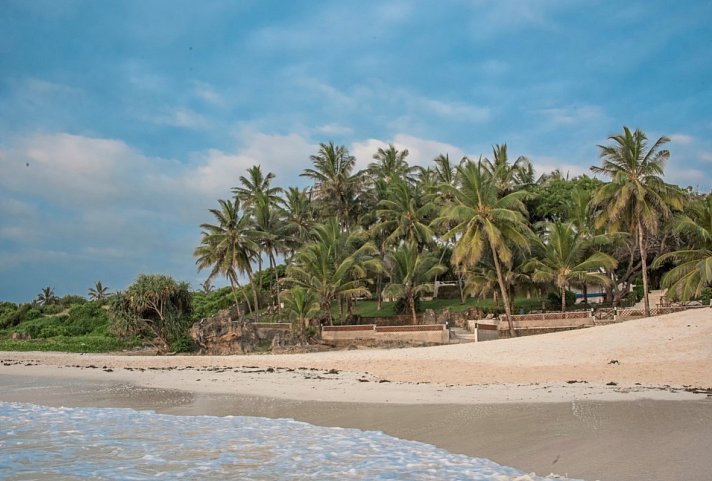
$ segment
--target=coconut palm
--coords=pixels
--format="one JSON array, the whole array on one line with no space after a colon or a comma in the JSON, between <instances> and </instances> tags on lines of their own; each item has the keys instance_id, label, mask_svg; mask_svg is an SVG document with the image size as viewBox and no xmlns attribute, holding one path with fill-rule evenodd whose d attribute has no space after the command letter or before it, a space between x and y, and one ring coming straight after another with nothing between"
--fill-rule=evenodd
<instances>
[{"instance_id":1,"label":"coconut palm","mask_svg":"<svg viewBox=\"0 0 712 481\"><path fill-rule=\"evenodd\" d=\"M88 289L88 295L91 300L98 301L102 300L108 297L108 293L109 291L108 287L102 285L100 281L95 284L95 286Z\"/></svg>"},{"instance_id":2,"label":"coconut palm","mask_svg":"<svg viewBox=\"0 0 712 481\"><path fill-rule=\"evenodd\" d=\"M390 144L386 149L380 148L373 156L374 162L370 163L368 167L369 174L375 179L382 179L387 183L403 180L410 182L414 182L414 173L416 168L408 165L406 158L410 152L406 149L400 151L396 149L394 145Z\"/></svg>"},{"instance_id":3,"label":"coconut palm","mask_svg":"<svg viewBox=\"0 0 712 481\"><path fill-rule=\"evenodd\" d=\"M654 268L660 267L669 260L675 261L676 266L663 276L661 284L668 289L667 296L684 301L694 298L699 297L704 289L712 286L712 193L705 198L694 203L689 208L689 213L674 220L672 226L673 230L687 239L690 248L675 251L658 257L653 264Z\"/></svg>"},{"instance_id":4,"label":"coconut palm","mask_svg":"<svg viewBox=\"0 0 712 481\"><path fill-rule=\"evenodd\" d=\"M361 173L353 173L356 158L350 155L346 146L337 146L332 142L326 144L322 143L318 153L310 157L314 167L305 169L301 175L315 181L313 193L320 205L322 212L330 216L337 215L343 228L349 229L356 217L358 206L358 197L363 180Z\"/></svg>"},{"instance_id":5,"label":"coconut palm","mask_svg":"<svg viewBox=\"0 0 712 481\"><path fill-rule=\"evenodd\" d=\"M269 266L273 271L274 275L274 286L277 291L277 299L279 296L279 277L277 267L277 257L282 251L284 246L285 230L285 224L279 217L279 211L272 203L268 195L263 192L259 192L255 197L252 210L253 218L254 236L263 252L267 255Z\"/></svg>"},{"instance_id":6,"label":"coconut palm","mask_svg":"<svg viewBox=\"0 0 712 481\"><path fill-rule=\"evenodd\" d=\"M284 308L290 319L293 321L299 332L303 332L310 324L313 319L319 314L320 310L317 293L315 291L299 286L281 292L280 299L284 304Z\"/></svg>"},{"instance_id":7,"label":"coconut palm","mask_svg":"<svg viewBox=\"0 0 712 481\"><path fill-rule=\"evenodd\" d=\"M215 224L202 223L201 243L194 251L193 255L197 257L196 264L199 271L207 268L211 269L208 280L212 280L216 275L223 275L230 281L235 303L239 312L239 305L236 289L240 286L239 275L246 275L253 281L252 260L259 255L259 246L256 241L250 217L240 210L240 203L237 198L233 201L220 199L219 201L220 209L209 209L216 221ZM259 307L258 298L255 283L251 282L253 290L254 302L252 309L257 314Z\"/></svg>"},{"instance_id":8,"label":"coconut palm","mask_svg":"<svg viewBox=\"0 0 712 481\"><path fill-rule=\"evenodd\" d=\"M641 257L645 317L650 315L648 291L647 238L658 231L660 220L669 217L671 213L670 206L677 207L681 206L680 198L669 185L662 180L664 165L670 154L661 147L670 140L666 137L661 137L649 148L646 134L640 130L630 131L629 127L624 127L624 132L610 137L612 144L607 146L599 145L599 156L602 160L601 167L594 166L590 169L595 173L610 177L610 181L599 188L594 195L592 204L601 207L601 215L598 219L598 226L607 224L610 231L615 232L626 226L632 237L637 239L637 249Z\"/></svg>"},{"instance_id":9,"label":"coconut palm","mask_svg":"<svg viewBox=\"0 0 712 481\"><path fill-rule=\"evenodd\" d=\"M527 224L525 207L521 199L527 194L523 191L516 191L501 197L496 184L481 161L476 163L469 160L457 168L458 186L444 186L454 199L453 204L445 208L439 222L453 223L454 227L443 236L447 239L459 236L453 251L452 263L468 269L476 267L487 251L491 254L504 304L511 336L515 335L511 315L511 308L505 276L513 257L513 248L529 249L530 239L534 236Z\"/></svg>"},{"instance_id":10,"label":"coconut palm","mask_svg":"<svg viewBox=\"0 0 712 481\"><path fill-rule=\"evenodd\" d=\"M417 297L424 293L431 293L435 287L430 282L435 275L444 273L448 268L438 263L438 257L430 252L419 252L417 244L411 241L400 246L386 255L386 268L390 276L390 280L384 291L387 296L404 299L406 308L411 314L413 324L417 324L417 320L415 304Z\"/></svg>"},{"instance_id":11,"label":"coconut palm","mask_svg":"<svg viewBox=\"0 0 712 481\"><path fill-rule=\"evenodd\" d=\"M242 202L242 207L246 210L251 210L254 206L259 195L263 195L268 199L270 203L277 203L280 199L279 195L283 190L278 187L271 187L271 181L275 178L275 174L269 172L265 175L262 171L260 165L251 166L247 171L247 176L239 176L240 186L232 189L235 196Z\"/></svg>"},{"instance_id":12,"label":"coconut palm","mask_svg":"<svg viewBox=\"0 0 712 481\"><path fill-rule=\"evenodd\" d=\"M39 305L49 305L57 303L57 298L54 292L54 287L47 287L43 288L37 296L36 301Z\"/></svg>"},{"instance_id":13,"label":"coconut palm","mask_svg":"<svg viewBox=\"0 0 712 481\"><path fill-rule=\"evenodd\" d=\"M282 218L284 223L285 245L287 247L289 258L293 255L297 248L304 244L308 239L310 231L314 223L314 211L306 189L302 190L296 187L289 187L285 192L284 198L281 201L280 207L282 212Z\"/></svg>"},{"instance_id":14,"label":"coconut palm","mask_svg":"<svg viewBox=\"0 0 712 481\"><path fill-rule=\"evenodd\" d=\"M385 239L387 244L395 245L400 240L416 243L421 250L423 246L432 243L433 232L429 226L429 216L433 209L433 204L427 201L421 190L416 186L412 186L403 180L393 182L388 188L386 197L379 202L377 214L381 221L377 226L378 231L388 233Z\"/></svg>"},{"instance_id":15,"label":"coconut palm","mask_svg":"<svg viewBox=\"0 0 712 481\"><path fill-rule=\"evenodd\" d=\"M516 190L520 186L533 182L533 170L529 160L523 156L518 157L514 163L510 163L508 157L506 144L498 144L493 147L493 159L491 160L486 158L482 160L482 164L495 183L500 196Z\"/></svg>"},{"instance_id":16,"label":"coconut palm","mask_svg":"<svg viewBox=\"0 0 712 481\"><path fill-rule=\"evenodd\" d=\"M607 285L612 281L605 271L609 271L617 267L617 262L613 257L601 252L588 253L589 244L580 232L575 229L571 223L554 222L548 223L545 227L543 240L537 244L539 257L532 259L525 264L525 268L533 273L532 278L535 282L553 283L560 291L562 312L566 311L566 290L573 285L582 286L586 284Z\"/></svg>"}]
</instances>

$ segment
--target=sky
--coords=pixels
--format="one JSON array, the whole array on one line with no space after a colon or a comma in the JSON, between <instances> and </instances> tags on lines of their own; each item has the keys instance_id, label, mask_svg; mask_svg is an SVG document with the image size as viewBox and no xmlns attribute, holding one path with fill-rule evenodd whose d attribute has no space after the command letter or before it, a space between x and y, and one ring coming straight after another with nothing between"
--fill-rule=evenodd
<instances>
[{"instance_id":1,"label":"sky","mask_svg":"<svg viewBox=\"0 0 712 481\"><path fill-rule=\"evenodd\" d=\"M363 168L377 149L389 143L409 150L411 164L425 165L442 152L453 158L488 156L494 144L508 143L510 156L527 155L539 174L557 168L574 177L599 164L597 147L626 126L643 129L653 141L663 134L671 138L665 180L709 192L712 185L712 1L579 1L575 0L331 1L161 1L1 0L0 5L0 300L30 302L44 286L52 286L58 295L85 294L99 280L113 291L127 287L140 273L165 273L198 287L207 274L197 272L191 252L200 240L200 224L211 220L208 210L227 197L247 168L258 163L276 174L277 185L307 185L299 175L323 141L345 144Z\"/></svg>"}]
</instances>

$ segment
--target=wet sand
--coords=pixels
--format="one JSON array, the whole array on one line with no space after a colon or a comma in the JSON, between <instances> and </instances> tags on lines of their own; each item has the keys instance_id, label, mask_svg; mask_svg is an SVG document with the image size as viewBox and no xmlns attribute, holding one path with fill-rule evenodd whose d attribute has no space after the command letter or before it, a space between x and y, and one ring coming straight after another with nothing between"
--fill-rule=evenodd
<instances>
[{"instance_id":1,"label":"wet sand","mask_svg":"<svg viewBox=\"0 0 712 481\"><path fill-rule=\"evenodd\" d=\"M393 404L309 401L269 398L213 392L198 392L137 386L129 383L74 377L63 375L58 377L0 374L0 401L27 402L50 406L83 407L125 407L178 415L240 415L289 418L324 426L352 427L364 430L378 430L397 437L432 444L452 452L491 459L499 463L542 475L553 473L593 481L639 481L666 480L708 481L712 472L712 458L708 455L712 440L712 400L673 401L644 399L625 401L582 401L531 403L427 404Z\"/></svg>"}]
</instances>

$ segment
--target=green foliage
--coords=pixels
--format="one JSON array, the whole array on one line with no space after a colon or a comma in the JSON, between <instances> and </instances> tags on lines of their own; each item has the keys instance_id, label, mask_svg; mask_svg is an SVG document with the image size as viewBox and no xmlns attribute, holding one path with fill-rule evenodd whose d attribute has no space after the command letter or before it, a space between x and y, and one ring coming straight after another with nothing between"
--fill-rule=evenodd
<instances>
[{"instance_id":1,"label":"green foliage","mask_svg":"<svg viewBox=\"0 0 712 481\"><path fill-rule=\"evenodd\" d=\"M120 292L113 296L109 308L109 314L112 332L121 337L140 335L149 337L158 344L159 348L165 350L169 348L171 342L185 335L190 324L191 304L191 297L187 283L178 283L169 276L161 275L148 275L142 274L136 280L125 292Z\"/></svg>"},{"instance_id":2,"label":"green foliage","mask_svg":"<svg viewBox=\"0 0 712 481\"><path fill-rule=\"evenodd\" d=\"M169 347L172 352L185 353L193 352L197 350L197 346L193 340L189 335L183 335L175 339L170 342Z\"/></svg>"},{"instance_id":3,"label":"green foliage","mask_svg":"<svg viewBox=\"0 0 712 481\"><path fill-rule=\"evenodd\" d=\"M101 336L87 335L89 336L65 337L55 337L43 339L20 340L4 339L0 339L0 351L51 351L97 353L119 351L136 348L142 344L141 340L136 338L122 339L111 336Z\"/></svg>"},{"instance_id":4,"label":"green foliage","mask_svg":"<svg viewBox=\"0 0 712 481\"><path fill-rule=\"evenodd\" d=\"M561 310L561 294L557 291L552 291L547 295L546 304L547 309L552 310ZM576 294L570 290L566 290L565 293L566 306L570 308L574 306L576 301Z\"/></svg>"},{"instance_id":5,"label":"green foliage","mask_svg":"<svg viewBox=\"0 0 712 481\"><path fill-rule=\"evenodd\" d=\"M700 302L706 305L710 305L710 300L712 297L712 288L709 288L709 287L702 290L700 298Z\"/></svg>"},{"instance_id":6,"label":"green foliage","mask_svg":"<svg viewBox=\"0 0 712 481\"><path fill-rule=\"evenodd\" d=\"M194 320L197 320L214 316L218 311L229 308L234 305L234 298L233 293L230 287L226 287L212 291L207 294L203 292L191 292L192 316ZM242 295L238 292L238 299L242 299Z\"/></svg>"},{"instance_id":7,"label":"green foliage","mask_svg":"<svg viewBox=\"0 0 712 481\"><path fill-rule=\"evenodd\" d=\"M24 304L13 309L10 303L5 303L0 313L0 329L3 329L15 326L22 322L31 308L31 304Z\"/></svg>"},{"instance_id":8,"label":"green foliage","mask_svg":"<svg viewBox=\"0 0 712 481\"><path fill-rule=\"evenodd\" d=\"M66 295L57 299L57 304L65 308L74 305L80 304L84 304L88 302L84 297L76 295Z\"/></svg>"},{"instance_id":9,"label":"green foliage","mask_svg":"<svg viewBox=\"0 0 712 481\"><path fill-rule=\"evenodd\" d=\"M409 305L408 301L405 297L401 297L396 300L393 309L396 315L400 315L411 314ZM414 308L416 312L423 312L420 296L417 296L413 298Z\"/></svg>"}]
</instances>

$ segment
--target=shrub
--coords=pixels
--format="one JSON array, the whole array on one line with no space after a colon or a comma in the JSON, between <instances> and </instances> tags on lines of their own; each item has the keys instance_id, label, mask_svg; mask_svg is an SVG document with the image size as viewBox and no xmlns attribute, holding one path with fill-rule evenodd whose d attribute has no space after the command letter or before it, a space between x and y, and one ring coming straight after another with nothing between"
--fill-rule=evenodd
<instances>
[{"instance_id":1,"label":"shrub","mask_svg":"<svg viewBox=\"0 0 712 481\"><path fill-rule=\"evenodd\" d=\"M407 307L406 298L399 298L396 302L394 308L394 312L397 314L406 314L410 315L411 313ZM414 300L415 306L415 311L420 312L422 311L420 298L417 295Z\"/></svg>"},{"instance_id":2,"label":"shrub","mask_svg":"<svg viewBox=\"0 0 712 481\"><path fill-rule=\"evenodd\" d=\"M169 347L172 352L179 352L183 353L190 352L194 352L197 348L197 346L191 337L187 335L184 335L170 342Z\"/></svg>"},{"instance_id":3,"label":"shrub","mask_svg":"<svg viewBox=\"0 0 712 481\"><path fill-rule=\"evenodd\" d=\"M31 308L31 305L27 304L24 304L13 310L6 307L3 312L0 316L0 329L8 328L13 327L19 324L24 320Z\"/></svg>"},{"instance_id":4,"label":"shrub","mask_svg":"<svg viewBox=\"0 0 712 481\"><path fill-rule=\"evenodd\" d=\"M710 300L712 297L712 288L709 288L709 287L702 290L700 298L700 302L706 305L710 305Z\"/></svg>"},{"instance_id":5,"label":"shrub","mask_svg":"<svg viewBox=\"0 0 712 481\"><path fill-rule=\"evenodd\" d=\"M76 295L65 295L67 296L60 297L57 301L57 303L65 308L73 305L80 304L84 304L88 302L84 297Z\"/></svg>"},{"instance_id":6,"label":"shrub","mask_svg":"<svg viewBox=\"0 0 712 481\"><path fill-rule=\"evenodd\" d=\"M559 292L556 292L550 292L547 296L546 305L549 310L561 310L561 296ZM566 290L565 293L566 301L566 305L567 309L575 305L576 301L576 295L573 291Z\"/></svg>"}]
</instances>

